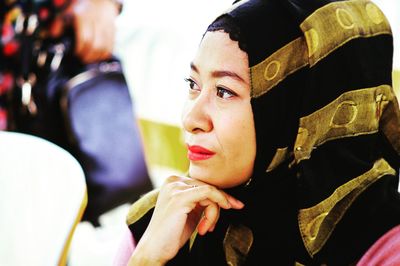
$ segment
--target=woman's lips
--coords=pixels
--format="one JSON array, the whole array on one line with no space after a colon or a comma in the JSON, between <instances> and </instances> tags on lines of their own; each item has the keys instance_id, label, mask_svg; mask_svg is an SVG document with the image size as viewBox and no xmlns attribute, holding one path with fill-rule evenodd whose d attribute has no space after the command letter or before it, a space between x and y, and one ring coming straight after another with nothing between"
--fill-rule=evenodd
<instances>
[{"instance_id":1,"label":"woman's lips","mask_svg":"<svg viewBox=\"0 0 400 266\"><path fill-rule=\"evenodd\" d=\"M189 160L194 161L205 160L210 158L215 155L215 152L213 152L201 146L195 145L192 146L188 145L187 144L188 150L188 156Z\"/></svg>"}]
</instances>

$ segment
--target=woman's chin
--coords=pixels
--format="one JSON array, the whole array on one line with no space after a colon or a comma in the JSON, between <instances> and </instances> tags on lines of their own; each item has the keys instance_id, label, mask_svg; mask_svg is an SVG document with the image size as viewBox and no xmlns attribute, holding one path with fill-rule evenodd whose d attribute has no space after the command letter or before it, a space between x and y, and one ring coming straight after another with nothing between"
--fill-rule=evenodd
<instances>
[{"instance_id":1,"label":"woman's chin","mask_svg":"<svg viewBox=\"0 0 400 266\"><path fill-rule=\"evenodd\" d=\"M189 168L189 176L192 178L203 182L217 187L223 189L230 188L239 185L231 182L235 179L231 178L228 178L227 175L223 175L224 173L220 171L211 171L211 169L207 168L199 167L191 165Z\"/></svg>"},{"instance_id":2,"label":"woman's chin","mask_svg":"<svg viewBox=\"0 0 400 266\"><path fill-rule=\"evenodd\" d=\"M213 185L217 186L218 177L218 173L215 173L215 171L210 171L210 169L205 167L201 167L192 165L190 165L189 170L189 176L194 179Z\"/></svg>"}]
</instances>

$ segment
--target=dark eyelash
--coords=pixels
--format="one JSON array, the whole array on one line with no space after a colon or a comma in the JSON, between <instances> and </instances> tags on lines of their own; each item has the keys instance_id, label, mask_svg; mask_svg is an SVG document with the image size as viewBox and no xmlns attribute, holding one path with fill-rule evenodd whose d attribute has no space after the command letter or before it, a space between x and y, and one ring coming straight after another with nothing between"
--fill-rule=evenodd
<instances>
[{"instance_id":1,"label":"dark eyelash","mask_svg":"<svg viewBox=\"0 0 400 266\"><path fill-rule=\"evenodd\" d=\"M219 90L223 90L234 96L238 96L238 94L231 90L221 86L217 86L218 91Z\"/></svg>"},{"instance_id":2,"label":"dark eyelash","mask_svg":"<svg viewBox=\"0 0 400 266\"><path fill-rule=\"evenodd\" d=\"M189 78L185 78L184 80L188 83L191 90L193 90L196 85L196 83L193 79Z\"/></svg>"}]
</instances>

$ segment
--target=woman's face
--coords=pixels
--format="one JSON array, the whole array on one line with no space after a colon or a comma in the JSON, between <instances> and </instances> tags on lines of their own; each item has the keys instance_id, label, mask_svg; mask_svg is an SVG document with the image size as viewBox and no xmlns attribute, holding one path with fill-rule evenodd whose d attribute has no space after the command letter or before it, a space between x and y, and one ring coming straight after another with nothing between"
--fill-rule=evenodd
<instances>
[{"instance_id":1,"label":"woman's face","mask_svg":"<svg viewBox=\"0 0 400 266\"><path fill-rule=\"evenodd\" d=\"M190 161L189 175L194 178L221 188L229 188L246 182L252 173L256 152L256 140L253 116L250 100L250 81L247 54L240 49L237 42L231 40L226 32L207 32L202 41L195 57L191 65L188 99L183 112L183 125L185 132L185 141L188 147L188 157Z\"/></svg>"}]
</instances>

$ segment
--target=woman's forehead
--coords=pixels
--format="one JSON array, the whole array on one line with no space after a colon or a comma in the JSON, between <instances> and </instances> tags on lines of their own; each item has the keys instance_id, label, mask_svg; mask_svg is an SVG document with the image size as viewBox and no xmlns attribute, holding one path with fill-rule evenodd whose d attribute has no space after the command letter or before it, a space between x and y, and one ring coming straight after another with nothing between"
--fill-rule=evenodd
<instances>
[{"instance_id":1,"label":"woman's forehead","mask_svg":"<svg viewBox=\"0 0 400 266\"><path fill-rule=\"evenodd\" d=\"M194 58L191 64L192 70L199 72L205 71L210 72L221 71L239 73L248 72L248 65L247 54L240 49L237 42L230 39L229 34L221 31L215 32L207 32L204 37Z\"/></svg>"}]
</instances>

